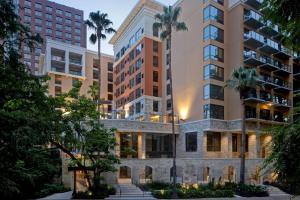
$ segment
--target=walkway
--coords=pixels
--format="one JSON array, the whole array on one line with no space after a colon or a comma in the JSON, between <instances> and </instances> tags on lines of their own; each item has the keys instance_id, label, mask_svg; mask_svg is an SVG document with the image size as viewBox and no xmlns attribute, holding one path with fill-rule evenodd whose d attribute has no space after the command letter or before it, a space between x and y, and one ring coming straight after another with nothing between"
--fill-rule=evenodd
<instances>
[{"instance_id":1,"label":"walkway","mask_svg":"<svg viewBox=\"0 0 300 200\"><path fill-rule=\"evenodd\" d=\"M144 192L139 188L136 186L132 184L119 184L117 188L117 192L116 195L112 195L105 199L110 200L152 200L156 198L153 198L150 192Z\"/></svg>"},{"instance_id":2,"label":"walkway","mask_svg":"<svg viewBox=\"0 0 300 200\"><path fill-rule=\"evenodd\" d=\"M68 191L70 192L58 193L56 193L52 195L39 199L41 200L65 200L69 199L68 200L72 198L72 191Z\"/></svg>"}]
</instances>

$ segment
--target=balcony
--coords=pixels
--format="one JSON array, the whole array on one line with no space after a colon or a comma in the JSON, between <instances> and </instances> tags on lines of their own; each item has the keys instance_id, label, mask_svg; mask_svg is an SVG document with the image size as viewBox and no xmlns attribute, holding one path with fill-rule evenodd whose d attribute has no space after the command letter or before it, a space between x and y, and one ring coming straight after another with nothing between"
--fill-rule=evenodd
<instances>
[{"instance_id":1,"label":"balcony","mask_svg":"<svg viewBox=\"0 0 300 200\"><path fill-rule=\"evenodd\" d=\"M51 71L56 72L65 73L65 68L61 66L51 66Z\"/></svg>"},{"instance_id":2,"label":"balcony","mask_svg":"<svg viewBox=\"0 0 300 200\"><path fill-rule=\"evenodd\" d=\"M269 87L274 88L279 86L275 84L274 79L274 78L268 75L260 75L258 81L262 83L265 87Z\"/></svg>"},{"instance_id":3,"label":"balcony","mask_svg":"<svg viewBox=\"0 0 300 200\"><path fill-rule=\"evenodd\" d=\"M263 46L264 44L264 37L260 34L253 31L250 31L246 32L245 30L244 37L244 44L250 47L255 49Z\"/></svg>"},{"instance_id":4,"label":"balcony","mask_svg":"<svg viewBox=\"0 0 300 200\"><path fill-rule=\"evenodd\" d=\"M300 60L300 52L294 51L293 54L293 58L295 62L299 62Z\"/></svg>"},{"instance_id":5,"label":"balcony","mask_svg":"<svg viewBox=\"0 0 300 200\"><path fill-rule=\"evenodd\" d=\"M245 98L245 102L260 103L264 102L264 100L260 98L260 96L255 92L257 91L252 91L248 93Z\"/></svg>"},{"instance_id":6,"label":"balcony","mask_svg":"<svg viewBox=\"0 0 300 200\"><path fill-rule=\"evenodd\" d=\"M244 3L256 9L257 11L261 5L263 1L264 0L243 0Z\"/></svg>"},{"instance_id":7,"label":"balcony","mask_svg":"<svg viewBox=\"0 0 300 200\"><path fill-rule=\"evenodd\" d=\"M291 101L286 98L276 95L275 94L272 98L272 100L274 107L281 107L279 108L291 107Z\"/></svg>"},{"instance_id":8,"label":"balcony","mask_svg":"<svg viewBox=\"0 0 300 200\"><path fill-rule=\"evenodd\" d=\"M249 50L244 50L244 62L246 65L253 66L258 66L263 64L263 63L261 59L261 57L259 57L255 51Z\"/></svg>"},{"instance_id":9,"label":"balcony","mask_svg":"<svg viewBox=\"0 0 300 200\"><path fill-rule=\"evenodd\" d=\"M274 78L274 83L275 83L277 87L275 88L274 89L274 90L283 92L287 92L292 90L292 87L291 83L288 82L278 78Z\"/></svg>"},{"instance_id":10,"label":"balcony","mask_svg":"<svg viewBox=\"0 0 300 200\"><path fill-rule=\"evenodd\" d=\"M271 114L270 110L268 110L264 109L259 111L261 112L257 113L255 112L255 108L251 108L247 107L245 111L245 116L247 121L258 121L258 120L265 123L275 123L273 122L287 123L289 122L289 118L283 113L278 111L275 111L273 117Z\"/></svg>"},{"instance_id":11,"label":"balcony","mask_svg":"<svg viewBox=\"0 0 300 200\"><path fill-rule=\"evenodd\" d=\"M269 36L270 37L274 37L279 35L279 27L277 25L273 25L270 21L266 21L268 22L258 30L265 35Z\"/></svg>"},{"instance_id":12,"label":"balcony","mask_svg":"<svg viewBox=\"0 0 300 200\"><path fill-rule=\"evenodd\" d=\"M291 50L287 48L282 45L279 45L279 52L273 55L281 59L289 59L292 53L292 52Z\"/></svg>"},{"instance_id":13,"label":"balcony","mask_svg":"<svg viewBox=\"0 0 300 200\"><path fill-rule=\"evenodd\" d=\"M279 44L276 42L270 39L266 38L264 38L264 45L258 49L261 51L268 54L274 54L279 52Z\"/></svg>"},{"instance_id":14,"label":"balcony","mask_svg":"<svg viewBox=\"0 0 300 200\"><path fill-rule=\"evenodd\" d=\"M244 21L245 25L246 25L254 29L257 29L263 26L263 24L261 20L262 18L262 16L256 12L252 10L245 10L244 13Z\"/></svg>"},{"instance_id":15,"label":"balcony","mask_svg":"<svg viewBox=\"0 0 300 200\"><path fill-rule=\"evenodd\" d=\"M51 58L52 61L63 62L65 62L65 57L52 55Z\"/></svg>"},{"instance_id":16,"label":"balcony","mask_svg":"<svg viewBox=\"0 0 300 200\"><path fill-rule=\"evenodd\" d=\"M283 72L286 76L287 75L291 73L291 67L280 62L271 58L272 57L266 56L261 56L261 60L264 64L260 66L261 69L269 71L275 71L275 73L280 72L282 74Z\"/></svg>"}]
</instances>

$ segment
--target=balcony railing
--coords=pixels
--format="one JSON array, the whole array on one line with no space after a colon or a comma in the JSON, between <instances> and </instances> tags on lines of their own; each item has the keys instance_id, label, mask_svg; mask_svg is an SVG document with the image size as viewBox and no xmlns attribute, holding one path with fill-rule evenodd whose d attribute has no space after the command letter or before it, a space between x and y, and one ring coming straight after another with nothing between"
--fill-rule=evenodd
<instances>
[{"instance_id":1,"label":"balcony railing","mask_svg":"<svg viewBox=\"0 0 300 200\"><path fill-rule=\"evenodd\" d=\"M81 60L73 59L69 59L69 63L71 64L80 65L81 67L82 63Z\"/></svg>"},{"instance_id":2,"label":"balcony railing","mask_svg":"<svg viewBox=\"0 0 300 200\"><path fill-rule=\"evenodd\" d=\"M246 4L256 9L258 9L262 3L264 1L262 0L243 0L245 3Z\"/></svg>"},{"instance_id":3,"label":"balcony railing","mask_svg":"<svg viewBox=\"0 0 300 200\"><path fill-rule=\"evenodd\" d=\"M245 24L255 29L257 29L262 26L263 26L262 20L262 16L256 12L252 10L247 10L249 11L245 11L244 18L244 20Z\"/></svg>"},{"instance_id":4,"label":"balcony railing","mask_svg":"<svg viewBox=\"0 0 300 200\"><path fill-rule=\"evenodd\" d=\"M51 56L51 60L55 61L64 62L65 62L65 58L60 56Z\"/></svg>"},{"instance_id":5,"label":"balcony railing","mask_svg":"<svg viewBox=\"0 0 300 200\"><path fill-rule=\"evenodd\" d=\"M249 31L244 33L244 40L245 44L253 48L263 47L261 46L263 46L265 41L264 40L264 36L263 36L260 34L254 31Z\"/></svg>"},{"instance_id":6,"label":"balcony railing","mask_svg":"<svg viewBox=\"0 0 300 200\"><path fill-rule=\"evenodd\" d=\"M69 73L73 75L80 76L82 76L82 72L78 71L71 71L70 69Z\"/></svg>"},{"instance_id":7,"label":"balcony railing","mask_svg":"<svg viewBox=\"0 0 300 200\"><path fill-rule=\"evenodd\" d=\"M287 106L291 106L291 101L289 101L289 100L285 98L280 96L274 95L272 98L273 103L278 104L276 105Z\"/></svg>"},{"instance_id":8,"label":"balcony railing","mask_svg":"<svg viewBox=\"0 0 300 200\"><path fill-rule=\"evenodd\" d=\"M51 71L58 72L65 73L65 69L61 67L52 66L51 69Z\"/></svg>"}]
</instances>

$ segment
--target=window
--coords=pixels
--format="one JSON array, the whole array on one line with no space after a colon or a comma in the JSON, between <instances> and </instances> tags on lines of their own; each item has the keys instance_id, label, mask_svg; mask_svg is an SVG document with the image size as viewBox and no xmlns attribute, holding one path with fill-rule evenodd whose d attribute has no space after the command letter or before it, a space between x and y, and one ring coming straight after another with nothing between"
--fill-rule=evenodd
<instances>
[{"instance_id":1,"label":"window","mask_svg":"<svg viewBox=\"0 0 300 200\"><path fill-rule=\"evenodd\" d=\"M68 17L72 17L72 14L69 12L65 12L65 16Z\"/></svg>"},{"instance_id":2,"label":"window","mask_svg":"<svg viewBox=\"0 0 300 200\"><path fill-rule=\"evenodd\" d=\"M132 75L134 73L135 69L134 65L131 65L129 68L129 75Z\"/></svg>"},{"instance_id":3,"label":"window","mask_svg":"<svg viewBox=\"0 0 300 200\"><path fill-rule=\"evenodd\" d=\"M35 16L41 17L42 16L42 12L39 11L35 11Z\"/></svg>"},{"instance_id":4,"label":"window","mask_svg":"<svg viewBox=\"0 0 300 200\"><path fill-rule=\"evenodd\" d=\"M107 100L108 99L109 100L113 100L113 95L112 94L108 94Z\"/></svg>"},{"instance_id":5,"label":"window","mask_svg":"<svg viewBox=\"0 0 300 200\"><path fill-rule=\"evenodd\" d=\"M26 1L25 0L24 5L29 6L31 6L31 2L30 1Z\"/></svg>"},{"instance_id":6,"label":"window","mask_svg":"<svg viewBox=\"0 0 300 200\"><path fill-rule=\"evenodd\" d=\"M208 45L204 47L204 60L213 59L211 60L216 60L222 62L224 62L224 50L222 48L212 45Z\"/></svg>"},{"instance_id":7,"label":"window","mask_svg":"<svg viewBox=\"0 0 300 200\"><path fill-rule=\"evenodd\" d=\"M213 25L209 25L204 28L203 39L204 41L211 40L215 40L222 43L224 42L224 31L221 29Z\"/></svg>"},{"instance_id":8,"label":"window","mask_svg":"<svg viewBox=\"0 0 300 200\"><path fill-rule=\"evenodd\" d=\"M140 113L141 111L141 103L139 102L135 104L135 111L136 113Z\"/></svg>"},{"instance_id":9,"label":"window","mask_svg":"<svg viewBox=\"0 0 300 200\"><path fill-rule=\"evenodd\" d=\"M55 84L61 85L62 81L61 80L61 76L57 75L55 75Z\"/></svg>"},{"instance_id":10,"label":"window","mask_svg":"<svg viewBox=\"0 0 300 200\"><path fill-rule=\"evenodd\" d=\"M35 21L37 24L41 24L42 22L42 20L37 18L36 17Z\"/></svg>"},{"instance_id":11,"label":"window","mask_svg":"<svg viewBox=\"0 0 300 200\"><path fill-rule=\"evenodd\" d=\"M78 36L73 37L76 39L74 40L80 40L80 38L82 37Z\"/></svg>"},{"instance_id":12,"label":"window","mask_svg":"<svg viewBox=\"0 0 300 200\"><path fill-rule=\"evenodd\" d=\"M153 71L153 82L158 82L159 76L158 75L158 71Z\"/></svg>"},{"instance_id":13,"label":"window","mask_svg":"<svg viewBox=\"0 0 300 200\"><path fill-rule=\"evenodd\" d=\"M50 29L46 29L46 33L48 34L52 34L52 30Z\"/></svg>"},{"instance_id":14,"label":"window","mask_svg":"<svg viewBox=\"0 0 300 200\"><path fill-rule=\"evenodd\" d=\"M211 99L224 100L224 88L221 86L216 85L212 84L208 84L204 86L204 99Z\"/></svg>"},{"instance_id":15,"label":"window","mask_svg":"<svg viewBox=\"0 0 300 200\"><path fill-rule=\"evenodd\" d=\"M224 5L224 0L212 0L215 2L221 5ZM208 1L209 0L204 0L203 3L207 3Z\"/></svg>"},{"instance_id":16,"label":"window","mask_svg":"<svg viewBox=\"0 0 300 200\"><path fill-rule=\"evenodd\" d=\"M159 29L158 28L153 26L153 36L158 37L159 33Z\"/></svg>"},{"instance_id":17,"label":"window","mask_svg":"<svg viewBox=\"0 0 300 200\"><path fill-rule=\"evenodd\" d=\"M62 32L58 31L56 31L56 36L62 37Z\"/></svg>"},{"instance_id":18,"label":"window","mask_svg":"<svg viewBox=\"0 0 300 200\"><path fill-rule=\"evenodd\" d=\"M232 152L238 152L238 138L237 134L232 134Z\"/></svg>"},{"instance_id":19,"label":"window","mask_svg":"<svg viewBox=\"0 0 300 200\"><path fill-rule=\"evenodd\" d=\"M221 67L211 64L204 66L204 80L211 79L219 80L220 81L224 81L224 69Z\"/></svg>"},{"instance_id":20,"label":"window","mask_svg":"<svg viewBox=\"0 0 300 200\"><path fill-rule=\"evenodd\" d=\"M71 31L72 30L70 26L65 26L65 30L67 31Z\"/></svg>"},{"instance_id":21,"label":"window","mask_svg":"<svg viewBox=\"0 0 300 200\"><path fill-rule=\"evenodd\" d=\"M137 29L139 30L135 33L135 41L138 41L141 37L143 33L143 29L139 28L141 29Z\"/></svg>"},{"instance_id":22,"label":"window","mask_svg":"<svg viewBox=\"0 0 300 200\"><path fill-rule=\"evenodd\" d=\"M65 33L65 37L70 39L71 38L71 34L67 33Z\"/></svg>"},{"instance_id":23,"label":"window","mask_svg":"<svg viewBox=\"0 0 300 200\"><path fill-rule=\"evenodd\" d=\"M132 116L134 115L134 105L131 105L129 108L129 115Z\"/></svg>"},{"instance_id":24,"label":"window","mask_svg":"<svg viewBox=\"0 0 300 200\"><path fill-rule=\"evenodd\" d=\"M80 34L81 33L80 29L75 29L75 33Z\"/></svg>"},{"instance_id":25,"label":"window","mask_svg":"<svg viewBox=\"0 0 300 200\"><path fill-rule=\"evenodd\" d=\"M130 78L129 84L129 88L133 88L135 84L135 79L133 77L131 80Z\"/></svg>"},{"instance_id":26,"label":"window","mask_svg":"<svg viewBox=\"0 0 300 200\"><path fill-rule=\"evenodd\" d=\"M157 101L153 101L153 112L159 112L159 102Z\"/></svg>"},{"instance_id":27,"label":"window","mask_svg":"<svg viewBox=\"0 0 300 200\"><path fill-rule=\"evenodd\" d=\"M141 83L141 79L142 77L141 73L138 73L136 76L136 84L137 84Z\"/></svg>"},{"instance_id":28,"label":"window","mask_svg":"<svg viewBox=\"0 0 300 200\"><path fill-rule=\"evenodd\" d=\"M220 105L210 104L205 104L203 107L204 115L204 119L210 119L208 118L217 119L224 119L224 107Z\"/></svg>"},{"instance_id":29,"label":"window","mask_svg":"<svg viewBox=\"0 0 300 200\"><path fill-rule=\"evenodd\" d=\"M25 8L24 11L25 13L30 14L31 14L31 9L27 8Z\"/></svg>"},{"instance_id":30,"label":"window","mask_svg":"<svg viewBox=\"0 0 300 200\"><path fill-rule=\"evenodd\" d=\"M157 41L153 41L153 52L158 52L158 42Z\"/></svg>"},{"instance_id":31,"label":"window","mask_svg":"<svg viewBox=\"0 0 300 200\"><path fill-rule=\"evenodd\" d=\"M113 92L113 84L110 84L109 82L108 87L108 92Z\"/></svg>"},{"instance_id":32,"label":"window","mask_svg":"<svg viewBox=\"0 0 300 200\"><path fill-rule=\"evenodd\" d=\"M66 24L71 24L73 22L69 19L65 19Z\"/></svg>"},{"instance_id":33,"label":"window","mask_svg":"<svg viewBox=\"0 0 300 200\"><path fill-rule=\"evenodd\" d=\"M50 14L46 14L46 19L50 19L51 20L52 19L52 15Z\"/></svg>"},{"instance_id":34,"label":"window","mask_svg":"<svg viewBox=\"0 0 300 200\"><path fill-rule=\"evenodd\" d=\"M35 3L35 8L40 9L42 9L42 5L39 3Z\"/></svg>"},{"instance_id":35,"label":"window","mask_svg":"<svg viewBox=\"0 0 300 200\"><path fill-rule=\"evenodd\" d=\"M41 32L42 31L42 27L40 26L35 26L35 31L37 32Z\"/></svg>"},{"instance_id":36,"label":"window","mask_svg":"<svg viewBox=\"0 0 300 200\"><path fill-rule=\"evenodd\" d=\"M142 64L142 60L140 57L136 62L136 66L135 64L136 70L137 70L141 68Z\"/></svg>"},{"instance_id":37,"label":"window","mask_svg":"<svg viewBox=\"0 0 300 200\"><path fill-rule=\"evenodd\" d=\"M205 8L204 7L203 18L204 22L208 21L206 20L211 20L216 21L222 24L224 24L224 12L221 10L211 5L210 5Z\"/></svg>"},{"instance_id":38,"label":"window","mask_svg":"<svg viewBox=\"0 0 300 200\"><path fill-rule=\"evenodd\" d=\"M153 86L153 96L158 97L159 95L159 93L158 86Z\"/></svg>"},{"instance_id":39,"label":"window","mask_svg":"<svg viewBox=\"0 0 300 200\"><path fill-rule=\"evenodd\" d=\"M50 26L48 27L52 26L52 22L48 21L46 21L46 26Z\"/></svg>"},{"instance_id":40,"label":"window","mask_svg":"<svg viewBox=\"0 0 300 200\"><path fill-rule=\"evenodd\" d=\"M108 73L108 80L109 82L113 82L113 73Z\"/></svg>"},{"instance_id":41,"label":"window","mask_svg":"<svg viewBox=\"0 0 300 200\"><path fill-rule=\"evenodd\" d=\"M208 133L207 134L207 143L206 141L207 147L207 151L210 152L216 152L221 151L221 133L215 132L210 132Z\"/></svg>"},{"instance_id":42,"label":"window","mask_svg":"<svg viewBox=\"0 0 300 200\"><path fill-rule=\"evenodd\" d=\"M166 79L169 80L170 78L170 69L169 67L166 71Z\"/></svg>"},{"instance_id":43,"label":"window","mask_svg":"<svg viewBox=\"0 0 300 200\"><path fill-rule=\"evenodd\" d=\"M159 63L158 62L158 56L153 56L153 65L154 67L158 67Z\"/></svg>"},{"instance_id":44,"label":"window","mask_svg":"<svg viewBox=\"0 0 300 200\"><path fill-rule=\"evenodd\" d=\"M172 104L171 99L168 99L166 103L166 107L167 111L171 110L172 108Z\"/></svg>"},{"instance_id":45,"label":"window","mask_svg":"<svg viewBox=\"0 0 300 200\"><path fill-rule=\"evenodd\" d=\"M166 50L169 50L170 48L171 42L170 44L170 39L167 39L166 46Z\"/></svg>"},{"instance_id":46,"label":"window","mask_svg":"<svg viewBox=\"0 0 300 200\"><path fill-rule=\"evenodd\" d=\"M46 9L46 11L51 12L52 12L53 8L49 6L47 6Z\"/></svg>"},{"instance_id":47,"label":"window","mask_svg":"<svg viewBox=\"0 0 300 200\"><path fill-rule=\"evenodd\" d=\"M187 152L196 152L197 150L197 132L189 132L191 133L186 133L185 135L186 151Z\"/></svg>"},{"instance_id":48,"label":"window","mask_svg":"<svg viewBox=\"0 0 300 200\"><path fill-rule=\"evenodd\" d=\"M60 14L59 15L63 14L63 11L59 9L57 9L56 12L56 14Z\"/></svg>"},{"instance_id":49,"label":"window","mask_svg":"<svg viewBox=\"0 0 300 200\"><path fill-rule=\"evenodd\" d=\"M170 61L170 54L168 54L170 53L166 54L166 65L169 65Z\"/></svg>"},{"instance_id":50,"label":"window","mask_svg":"<svg viewBox=\"0 0 300 200\"><path fill-rule=\"evenodd\" d=\"M24 54L24 58L27 59L31 59L31 55L29 54Z\"/></svg>"},{"instance_id":51,"label":"window","mask_svg":"<svg viewBox=\"0 0 300 200\"><path fill-rule=\"evenodd\" d=\"M136 89L135 94L136 92L136 98L140 98L138 97L142 96L142 90L143 89L140 88Z\"/></svg>"},{"instance_id":52,"label":"window","mask_svg":"<svg viewBox=\"0 0 300 200\"><path fill-rule=\"evenodd\" d=\"M81 20L81 15L76 14L75 17L75 19L80 20Z\"/></svg>"},{"instance_id":53,"label":"window","mask_svg":"<svg viewBox=\"0 0 300 200\"><path fill-rule=\"evenodd\" d=\"M56 24L56 28L58 29L62 29L62 25L60 24Z\"/></svg>"},{"instance_id":54,"label":"window","mask_svg":"<svg viewBox=\"0 0 300 200\"><path fill-rule=\"evenodd\" d=\"M60 17L56 17L56 21L58 22L62 22L64 20Z\"/></svg>"},{"instance_id":55,"label":"window","mask_svg":"<svg viewBox=\"0 0 300 200\"><path fill-rule=\"evenodd\" d=\"M140 54L142 50L142 44L141 43L137 45L136 48L136 56Z\"/></svg>"},{"instance_id":56,"label":"window","mask_svg":"<svg viewBox=\"0 0 300 200\"><path fill-rule=\"evenodd\" d=\"M113 72L113 63L109 62L107 64L108 70L109 72Z\"/></svg>"},{"instance_id":57,"label":"window","mask_svg":"<svg viewBox=\"0 0 300 200\"><path fill-rule=\"evenodd\" d=\"M29 16L25 16L24 19L25 21L30 22L31 21L31 17Z\"/></svg>"},{"instance_id":58,"label":"window","mask_svg":"<svg viewBox=\"0 0 300 200\"><path fill-rule=\"evenodd\" d=\"M75 26L80 27L81 25L81 23L79 22L75 22Z\"/></svg>"},{"instance_id":59,"label":"window","mask_svg":"<svg viewBox=\"0 0 300 200\"><path fill-rule=\"evenodd\" d=\"M167 84L166 89L166 94L167 96L171 94L171 85L169 84Z\"/></svg>"},{"instance_id":60,"label":"window","mask_svg":"<svg viewBox=\"0 0 300 200\"><path fill-rule=\"evenodd\" d=\"M129 47L133 46L135 42L135 37L133 35L129 40Z\"/></svg>"},{"instance_id":61,"label":"window","mask_svg":"<svg viewBox=\"0 0 300 200\"><path fill-rule=\"evenodd\" d=\"M62 88L59 86L55 86L55 96L57 96L61 94L62 92Z\"/></svg>"}]
</instances>

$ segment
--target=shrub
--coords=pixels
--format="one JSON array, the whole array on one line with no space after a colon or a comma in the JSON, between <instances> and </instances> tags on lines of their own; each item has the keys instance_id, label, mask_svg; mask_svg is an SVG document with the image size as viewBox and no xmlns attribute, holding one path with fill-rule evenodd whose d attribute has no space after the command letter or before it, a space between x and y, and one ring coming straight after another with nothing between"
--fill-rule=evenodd
<instances>
[{"instance_id":1,"label":"shrub","mask_svg":"<svg viewBox=\"0 0 300 200\"><path fill-rule=\"evenodd\" d=\"M153 190L152 193L153 196L158 199L169 199L171 198L172 190L169 189L165 190L161 189L163 190Z\"/></svg>"},{"instance_id":2,"label":"shrub","mask_svg":"<svg viewBox=\"0 0 300 200\"><path fill-rule=\"evenodd\" d=\"M235 190L236 193L241 196L246 197L260 197L269 196L268 192L266 188L267 187L261 186L251 185L241 184L237 184Z\"/></svg>"},{"instance_id":3,"label":"shrub","mask_svg":"<svg viewBox=\"0 0 300 200\"><path fill-rule=\"evenodd\" d=\"M114 195L116 192L115 188L112 187L112 186L104 184L102 184L97 188L90 188L92 189L84 192L77 192L73 198L76 199L105 199L103 198L107 197L111 195Z\"/></svg>"},{"instance_id":4,"label":"shrub","mask_svg":"<svg viewBox=\"0 0 300 200\"><path fill-rule=\"evenodd\" d=\"M38 192L36 192L34 196L37 198L45 197L46 196L50 195L54 193L60 193L68 191L70 191L70 189L69 188L65 188L64 185L60 184L45 184L43 189L42 189Z\"/></svg>"}]
</instances>

